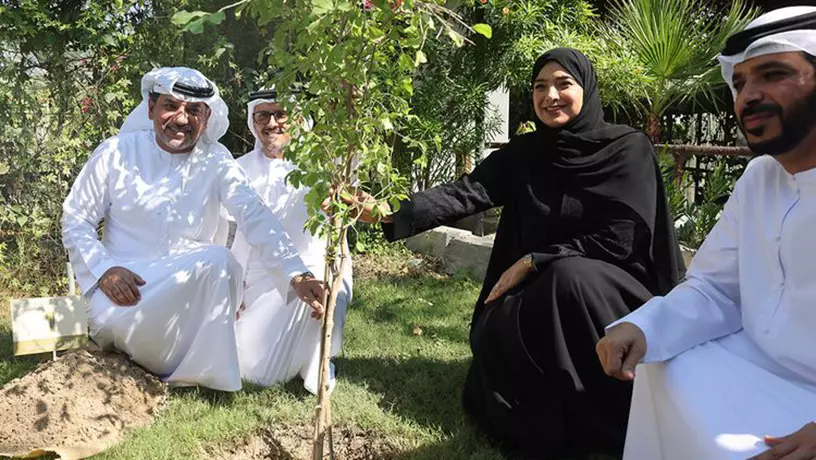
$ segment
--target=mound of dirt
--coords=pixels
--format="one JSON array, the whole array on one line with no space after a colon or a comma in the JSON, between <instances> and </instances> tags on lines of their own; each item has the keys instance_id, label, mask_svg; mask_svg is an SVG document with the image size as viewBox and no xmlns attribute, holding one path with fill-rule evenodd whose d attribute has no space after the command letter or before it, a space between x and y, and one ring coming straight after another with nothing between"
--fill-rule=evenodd
<instances>
[{"instance_id":1,"label":"mound of dirt","mask_svg":"<svg viewBox=\"0 0 816 460\"><path fill-rule=\"evenodd\" d=\"M211 458L228 458L232 460L297 460L312 459L312 437L313 427L307 426L295 426L293 427L278 427L263 431L251 437L240 446L224 449L217 452L207 452L206 457ZM372 434L353 427L334 427L334 452L336 460L386 460L394 457L398 450L392 445ZM330 459L328 449L324 453L324 458Z\"/></svg>"},{"instance_id":2,"label":"mound of dirt","mask_svg":"<svg viewBox=\"0 0 816 460\"><path fill-rule=\"evenodd\" d=\"M55 361L44 362L34 371L5 385L0 393L0 455L17 456L55 452L63 458L71 459L84 458L106 449L120 440L125 429L151 424L155 414L163 405L167 397L167 386L122 355L82 350L63 355Z\"/></svg>"}]
</instances>

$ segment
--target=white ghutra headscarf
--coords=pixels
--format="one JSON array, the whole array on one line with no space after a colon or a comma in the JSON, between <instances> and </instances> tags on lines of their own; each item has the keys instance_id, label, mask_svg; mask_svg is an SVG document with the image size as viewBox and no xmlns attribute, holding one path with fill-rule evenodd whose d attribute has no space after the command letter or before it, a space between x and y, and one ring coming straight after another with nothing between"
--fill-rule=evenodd
<instances>
[{"instance_id":1,"label":"white ghutra headscarf","mask_svg":"<svg viewBox=\"0 0 816 460\"><path fill-rule=\"evenodd\" d=\"M220 96L217 86L198 71L183 67L166 67L153 70L144 75L141 84L142 102L130 113L121 128L120 133L154 129L153 123L148 116L148 102L150 93L166 94L184 102L202 102L208 105L211 110L211 114L201 139L206 143L215 144L227 132L229 125L227 106Z\"/></svg>"},{"instance_id":2,"label":"white ghutra headscarf","mask_svg":"<svg viewBox=\"0 0 816 460\"><path fill-rule=\"evenodd\" d=\"M728 39L725 49L718 58L722 68L722 76L731 89L732 93L736 98L736 91L733 84L734 67L738 64L753 58L765 55L788 52L803 52L816 56L816 11L816 7L808 6L796 6L778 9L762 15L750 23L743 32L738 33Z\"/></svg>"}]
</instances>

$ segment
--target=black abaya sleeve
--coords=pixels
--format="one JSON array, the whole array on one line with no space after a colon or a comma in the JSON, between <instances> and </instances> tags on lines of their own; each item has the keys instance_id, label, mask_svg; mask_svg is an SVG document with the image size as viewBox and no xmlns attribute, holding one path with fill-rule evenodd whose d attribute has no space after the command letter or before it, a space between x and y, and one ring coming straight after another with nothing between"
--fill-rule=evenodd
<instances>
[{"instance_id":1,"label":"black abaya sleeve","mask_svg":"<svg viewBox=\"0 0 816 460\"><path fill-rule=\"evenodd\" d=\"M648 227L633 212L628 215L624 213L608 219L603 226L595 232L581 235L576 235L563 242L547 246L543 251L533 253L533 261L538 271L546 270L547 265L560 258L580 256L612 263L618 265L638 256L648 257L647 253L641 254L638 249L648 249L649 239Z\"/></svg>"},{"instance_id":2,"label":"black abaya sleeve","mask_svg":"<svg viewBox=\"0 0 816 460\"><path fill-rule=\"evenodd\" d=\"M393 216L393 222L382 225L385 237L390 241L402 239L445 224L452 223L463 218L504 204L510 184L508 173L515 145L512 141L507 146L491 154L485 159L470 173L451 183L438 186L415 194L410 199L400 203L400 208Z\"/></svg>"}]
</instances>

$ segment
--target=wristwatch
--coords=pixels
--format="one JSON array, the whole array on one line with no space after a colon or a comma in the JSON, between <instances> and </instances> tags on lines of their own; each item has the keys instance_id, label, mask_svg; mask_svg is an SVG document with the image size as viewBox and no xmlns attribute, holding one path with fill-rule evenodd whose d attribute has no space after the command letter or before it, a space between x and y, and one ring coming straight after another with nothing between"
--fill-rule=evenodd
<instances>
[{"instance_id":1,"label":"wristwatch","mask_svg":"<svg viewBox=\"0 0 816 460\"><path fill-rule=\"evenodd\" d=\"M522 258L522 262L529 272L533 272L536 271L536 267L533 259L533 255L531 254L527 254Z\"/></svg>"},{"instance_id":2,"label":"wristwatch","mask_svg":"<svg viewBox=\"0 0 816 460\"><path fill-rule=\"evenodd\" d=\"M306 271L291 278L290 282L290 286L294 284L295 280L300 279L314 279L315 277L313 273L309 271Z\"/></svg>"}]
</instances>

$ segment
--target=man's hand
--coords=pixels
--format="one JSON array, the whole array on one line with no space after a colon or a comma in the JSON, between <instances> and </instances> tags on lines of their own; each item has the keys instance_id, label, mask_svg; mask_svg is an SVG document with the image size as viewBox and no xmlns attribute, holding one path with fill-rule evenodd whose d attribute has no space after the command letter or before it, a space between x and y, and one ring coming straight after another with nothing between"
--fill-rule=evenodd
<instances>
[{"instance_id":1,"label":"man's hand","mask_svg":"<svg viewBox=\"0 0 816 460\"><path fill-rule=\"evenodd\" d=\"M379 222L389 223L393 221L391 207L386 203L381 203L378 205L376 199L368 193L357 190L353 196L345 193L340 193L340 198L343 203L353 208L352 217L358 218L361 222L372 224ZM330 210L331 197L334 193L333 189L321 205L322 210L328 214ZM375 207L377 212L375 217Z\"/></svg>"},{"instance_id":2,"label":"man's hand","mask_svg":"<svg viewBox=\"0 0 816 460\"><path fill-rule=\"evenodd\" d=\"M633 380L635 376L635 368L645 355L647 348L646 338L642 330L632 323L624 322L610 329L605 337L600 340L596 346L596 351L606 374L621 380Z\"/></svg>"},{"instance_id":3,"label":"man's hand","mask_svg":"<svg viewBox=\"0 0 816 460\"><path fill-rule=\"evenodd\" d=\"M103 292L110 299L118 306L133 306L137 304L141 297L138 287L145 285L146 282L137 274L123 267L117 266L109 269L103 274L98 283L99 287Z\"/></svg>"},{"instance_id":4,"label":"man's hand","mask_svg":"<svg viewBox=\"0 0 816 460\"><path fill-rule=\"evenodd\" d=\"M790 435L778 438L769 436L765 436L765 443L771 448L759 455L750 458L749 460L809 460L816 459L816 423L810 422L801 429Z\"/></svg>"},{"instance_id":5,"label":"man's hand","mask_svg":"<svg viewBox=\"0 0 816 460\"><path fill-rule=\"evenodd\" d=\"M513 288L523 282L532 270L530 266L525 262L526 256L525 256L505 271L492 289L485 301L485 303L489 303L499 298Z\"/></svg>"},{"instance_id":6,"label":"man's hand","mask_svg":"<svg viewBox=\"0 0 816 460\"><path fill-rule=\"evenodd\" d=\"M322 319L324 312L324 307L321 302L324 297L326 287L326 283L316 279L309 274L295 276L292 280L292 286L296 294L299 298L313 309L311 316L316 319Z\"/></svg>"}]
</instances>

